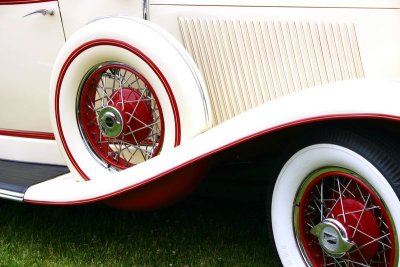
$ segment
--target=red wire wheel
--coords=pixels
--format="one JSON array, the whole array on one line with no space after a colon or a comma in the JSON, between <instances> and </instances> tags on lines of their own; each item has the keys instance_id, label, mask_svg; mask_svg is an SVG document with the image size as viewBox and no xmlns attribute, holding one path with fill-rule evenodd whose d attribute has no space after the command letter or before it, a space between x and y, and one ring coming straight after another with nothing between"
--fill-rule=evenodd
<instances>
[{"instance_id":1,"label":"red wire wheel","mask_svg":"<svg viewBox=\"0 0 400 267\"><path fill-rule=\"evenodd\" d=\"M310 175L304 182L297 193L294 212L294 223L297 241L303 256L308 264L312 266L369 266L374 267L383 266L394 267L395 257L397 250L391 217L385 204L364 179L348 170L343 168L323 168Z\"/></svg>"},{"instance_id":2,"label":"red wire wheel","mask_svg":"<svg viewBox=\"0 0 400 267\"><path fill-rule=\"evenodd\" d=\"M82 135L89 149L101 163L110 169L121 170L143 162L157 155L161 150L164 137L164 125L161 107L154 91L148 81L139 73L128 65L112 62L108 62L95 67L87 73L80 87L77 104L77 120Z\"/></svg>"}]
</instances>

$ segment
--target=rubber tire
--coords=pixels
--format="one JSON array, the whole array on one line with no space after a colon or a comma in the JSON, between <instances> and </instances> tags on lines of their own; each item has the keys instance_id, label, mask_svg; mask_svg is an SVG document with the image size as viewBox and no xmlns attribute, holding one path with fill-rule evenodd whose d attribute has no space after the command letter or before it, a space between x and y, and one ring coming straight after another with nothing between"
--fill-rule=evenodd
<instances>
[{"instance_id":1,"label":"rubber tire","mask_svg":"<svg viewBox=\"0 0 400 267\"><path fill-rule=\"evenodd\" d=\"M78 89L85 75L92 67L105 62L117 62L128 65L144 76L151 85L160 102L164 117L164 140L161 154L188 140L209 128L211 124L209 100L205 86L197 67L185 49L171 36L155 24L139 19L125 18L106 18L95 21L82 28L69 39L60 52L54 65L51 82L50 101L50 109L52 124L57 142L67 164L73 173L85 180L104 179L109 179L113 173L107 170L96 158L87 146L80 133L76 118L76 106Z\"/></svg>"},{"instance_id":2,"label":"rubber tire","mask_svg":"<svg viewBox=\"0 0 400 267\"><path fill-rule=\"evenodd\" d=\"M270 237L274 241L276 252L283 266L306 266L297 244L293 228L293 203L298 189L305 178L312 172L325 166L335 166L344 168L354 171L363 177L383 199L392 215L394 228L400 231L400 190L400 170L399 166L400 158L397 151L393 149L394 145L374 142L363 136L349 131L333 131L319 132L309 135L291 147L285 155L289 158L281 169L279 174L267 197L267 215ZM400 242L398 234L396 240L398 249Z\"/></svg>"}]
</instances>

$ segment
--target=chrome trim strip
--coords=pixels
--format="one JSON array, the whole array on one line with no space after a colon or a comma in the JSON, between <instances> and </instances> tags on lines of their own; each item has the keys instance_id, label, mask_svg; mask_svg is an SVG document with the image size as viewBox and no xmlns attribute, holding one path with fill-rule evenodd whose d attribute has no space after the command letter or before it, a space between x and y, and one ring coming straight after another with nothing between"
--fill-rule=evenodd
<instances>
[{"instance_id":1,"label":"chrome trim strip","mask_svg":"<svg viewBox=\"0 0 400 267\"><path fill-rule=\"evenodd\" d=\"M8 190L0 189L0 198L22 202L23 200L24 194L22 193L10 191Z\"/></svg>"},{"instance_id":2,"label":"chrome trim strip","mask_svg":"<svg viewBox=\"0 0 400 267\"><path fill-rule=\"evenodd\" d=\"M148 20L149 20L149 0L143 0L143 19Z\"/></svg>"}]
</instances>

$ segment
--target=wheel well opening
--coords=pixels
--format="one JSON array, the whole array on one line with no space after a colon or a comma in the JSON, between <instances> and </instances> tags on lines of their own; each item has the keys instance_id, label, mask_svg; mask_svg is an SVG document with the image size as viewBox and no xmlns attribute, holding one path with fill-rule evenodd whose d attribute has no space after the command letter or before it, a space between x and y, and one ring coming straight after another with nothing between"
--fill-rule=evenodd
<instances>
[{"instance_id":1,"label":"wheel well opening","mask_svg":"<svg viewBox=\"0 0 400 267\"><path fill-rule=\"evenodd\" d=\"M284 161L285 153L300 140L304 138L308 135L316 131L326 131L339 129L356 132L370 139L377 140L381 139L388 140L396 147L400 147L400 125L399 121L378 119L341 119L319 122L313 122L286 128L269 133L236 145L213 155L210 159L211 167L209 173L199 189L200 194L216 196L226 195L230 198L251 199L260 199L265 198L269 186L273 185Z\"/></svg>"}]
</instances>

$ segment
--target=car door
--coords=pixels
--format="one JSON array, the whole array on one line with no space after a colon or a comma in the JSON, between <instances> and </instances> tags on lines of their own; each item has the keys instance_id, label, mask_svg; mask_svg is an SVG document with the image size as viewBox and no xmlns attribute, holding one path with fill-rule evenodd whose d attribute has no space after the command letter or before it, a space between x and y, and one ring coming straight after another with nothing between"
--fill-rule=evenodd
<instances>
[{"instance_id":1,"label":"car door","mask_svg":"<svg viewBox=\"0 0 400 267\"><path fill-rule=\"evenodd\" d=\"M59 8L57 1L25 0L0 0L0 99L1 103L0 110L0 130L14 132L52 132L49 117L48 99L49 83L52 67L58 52L65 41Z\"/></svg>"}]
</instances>

